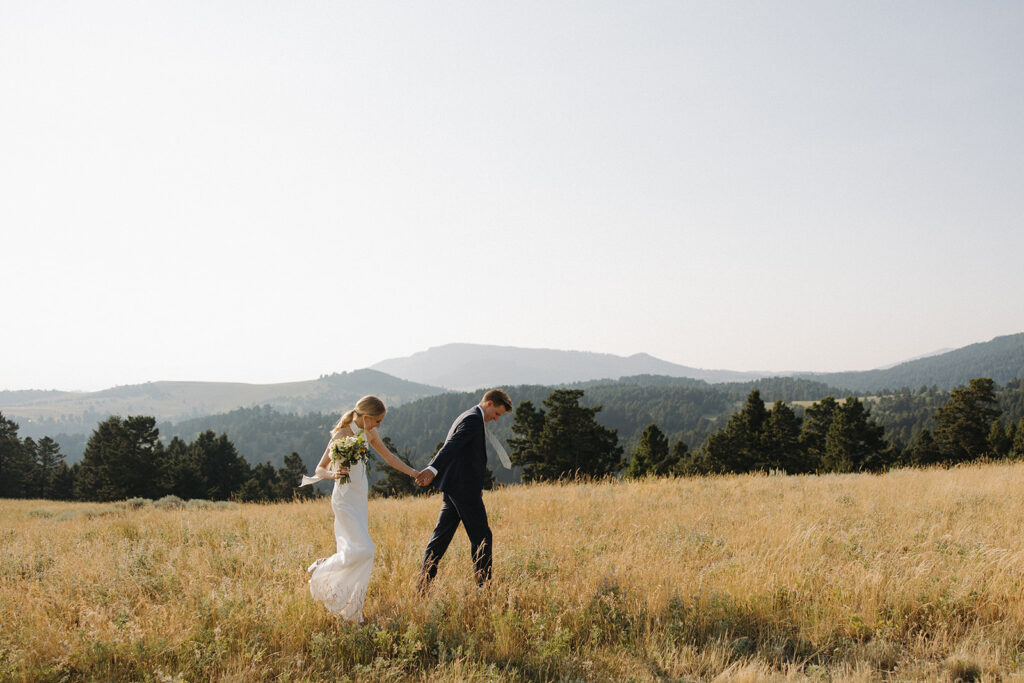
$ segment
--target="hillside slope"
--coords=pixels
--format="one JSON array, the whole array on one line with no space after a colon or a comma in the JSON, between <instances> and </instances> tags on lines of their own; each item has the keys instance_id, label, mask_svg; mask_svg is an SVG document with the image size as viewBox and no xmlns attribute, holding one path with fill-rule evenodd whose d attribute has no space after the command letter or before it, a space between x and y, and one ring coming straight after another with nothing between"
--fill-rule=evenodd
<instances>
[{"instance_id":1,"label":"hillside slope","mask_svg":"<svg viewBox=\"0 0 1024 683\"><path fill-rule=\"evenodd\" d=\"M643 353L625 357L601 353L469 344L448 344L423 351L404 358L388 359L370 367L411 381L460 390L472 390L484 387L528 384L554 385L600 379L616 379L620 377L645 374L699 379L711 382L742 381L770 375L766 373L698 369L667 362Z\"/></svg>"},{"instance_id":2,"label":"hillside slope","mask_svg":"<svg viewBox=\"0 0 1024 683\"><path fill-rule=\"evenodd\" d=\"M375 370L365 369L346 373L334 374L314 380L274 384L259 384L200 382L158 382L125 386L89 393L43 392L0 392L0 394L21 394L22 402L13 404L9 401L0 409L6 416L20 423L22 436L40 436L46 434L89 432L110 415L140 414L154 416L160 421L175 421L227 412L242 407L268 405L280 411L302 413L316 411L335 413L354 404L359 397L369 393L379 395L389 407L440 393L441 389L396 378Z\"/></svg>"},{"instance_id":3,"label":"hillside slope","mask_svg":"<svg viewBox=\"0 0 1024 683\"><path fill-rule=\"evenodd\" d=\"M796 375L861 392L873 392L885 389L914 388L934 385L941 390L948 390L968 383L970 379L981 377L991 378L998 384L1004 384L1010 380L1024 376L1024 333L997 337L987 342L976 343L955 350L902 363L890 368L858 372L828 373L800 373Z\"/></svg>"}]
</instances>

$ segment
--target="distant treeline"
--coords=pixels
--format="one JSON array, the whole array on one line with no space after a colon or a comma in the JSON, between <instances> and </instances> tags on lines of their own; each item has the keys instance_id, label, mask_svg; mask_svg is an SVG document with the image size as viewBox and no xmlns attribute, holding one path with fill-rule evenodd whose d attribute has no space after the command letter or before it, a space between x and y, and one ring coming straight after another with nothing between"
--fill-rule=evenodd
<instances>
[{"instance_id":1,"label":"distant treeline","mask_svg":"<svg viewBox=\"0 0 1024 683\"><path fill-rule=\"evenodd\" d=\"M581 383L564 388L584 390L582 405L604 407L595 417L602 426L615 430L626 453L637 447L647 426L654 422L671 442L684 442L692 453L700 449L711 434L723 427L735 412L743 407L750 392L756 389L768 405L780 400L792 405L797 417L804 417L804 405L831 396L841 403L852 393L814 381L789 378L771 378L751 382L709 385L704 381L644 375L611 381ZM157 425L165 447L173 435L190 442L206 431L227 435L250 464L267 463L280 468L287 454L298 453L309 472L322 454L331 427L339 416L334 413L284 413L265 406L238 409L228 413ZM480 399L477 393L446 393L391 407L381 430L416 467L422 467L432 455L438 442L442 441L453 418ZM890 394L859 397L876 423L885 429L885 439L901 449L907 447L925 430L934 431L934 413L951 395L932 386L914 389L904 388ZM1016 379L994 389L1004 429L1024 418L1024 380ZM79 461L90 436L58 434L53 437L70 462ZM528 401L538 406L555 389L548 386L507 387L515 403ZM499 483L519 482L522 469L504 470L491 455L491 464ZM514 436L508 418L488 426L504 442Z\"/></svg>"},{"instance_id":2,"label":"distant treeline","mask_svg":"<svg viewBox=\"0 0 1024 683\"><path fill-rule=\"evenodd\" d=\"M896 467L1024 457L1024 380L1013 380L1001 389L989 378L977 378L948 393L925 387L872 398L827 396L800 409L779 396L803 396L828 388L789 379L732 385L727 391L714 392L682 382L630 377L633 384L603 384L580 388L518 387L513 390L517 403L513 418L494 425L494 431L509 444L514 470L495 470L497 483L622 473L625 477L778 471L789 473L879 471ZM300 439L317 452L305 460L296 451L282 458L282 468L265 461L251 466L225 432L200 431L190 442L178 435L165 442L153 417L112 417L100 423L88 440L82 461L69 466L57 442L48 437L18 439L18 425L0 414L0 496L102 501L171 495L186 499L269 501L294 498L301 475L313 469L335 417L317 413L305 416L283 415L265 407L239 410L220 417L248 442L283 450ZM444 437L449 418L479 400L477 394L446 394L396 408L385 418L386 443L417 469L423 467ZM372 471L377 494L399 496L419 490L380 465ZM643 425L629 449L624 448L619 429L608 424ZM684 436L705 433L698 448L691 448ZM739 390L750 389L744 400L733 404ZM726 420L714 413L733 407ZM769 408L762 394L777 397Z\"/></svg>"},{"instance_id":3,"label":"distant treeline","mask_svg":"<svg viewBox=\"0 0 1024 683\"><path fill-rule=\"evenodd\" d=\"M988 378L971 379L968 386L954 389L921 420L933 428L922 428L908 444L886 436L884 427L875 419L866 403L852 396L840 402L830 396L807 407L801 418L788 404L778 400L769 410L755 389L749 396L743 409L734 414L723 428L710 436L699 451L680 459L677 472L682 474L735 473L776 470L788 473L881 471L896 467L942 464L953 465L986 459L1024 458L1024 417L1004 422L1005 412L999 406L994 382ZM1021 397L1018 387L1006 397ZM923 394L935 398L929 390Z\"/></svg>"},{"instance_id":4,"label":"distant treeline","mask_svg":"<svg viewBox=\"0 0 1024 683\"><path fill-rule=\"evenodd\" d=\"M648 425L627 460L622 460L616 432L599 426L594 418L600 409L580 406L583 390L557 390L544 400L541 411L528 400L517 406L512 427L515 436L511 441L513 462L525 466L524 480L533 481L578 476L604 476L621 472L628 477L719 474L759 472L809 473L881 471L896 467L967 463L987 459L1024 458L1024 418L1003 423L1003 410L998 406L995 383L989 378L975 378L965 387L955 388L928 418L934 422L934 432L924 428L908 446L885 438L884 429L873 418L865 403L853 395L840 402L830 396L808 406L802 417L782 399L767 408L758 388L751 391L741 409L732 414L725 425L711 433L699 450L691 451L682 440L672 445L655 422Z\"/></svg>"},{"instance_id":5,"label":"distant treeline","mask_svg":"<svg viewBox=\"0 0 1024 683\"><path fill-rule=\"evenodd\" d=\"M111 417L99 424L88 441L82 460L69 466L57 443L49 437L19 439L18 425L0 414L0 497L93 501L109 501L133 498L160 498L171 495L184 499L255 501L291 500L295 496L314 495L309 489L301 491L296 488L306 470L297 452L284 457L284 466L279 469L265 462L251 466L224 433L218 436L212 431L202 432L190 444L175 436L166 446L160 439L154 418L145 416Z\"/></svg>"},{"instance_id":6,"label":"distant treeline","mask_svg":"<svg viewBox=\"0 0 1024 683\"><path fill-rule=\"evenodd\" d=\"M829 395L846 396L842 390L814 381L789 378L767 378L751 382L710 385L700 380L641 375L613 381L588 382L570 385L566 389L583 391L579 401L582 406L603 407L594 417L602 427L615 430L621 443L627 450L635 446L647 425L655 421L674 440L698 446L741 405L749 392L756 389L770 400L799 401L813 400ZM421 399L397 407L389 412L382 429L394 442L413 455L413 466L425 465L438 441L443 440L453 418L480 399L479 393L466 392L445 394ZM538 407L553 391L551 386L524 385L506 388L515 404L527 401ZM503 419L487 427L504 442L514 437L511 420ZM497 469L494 474L499 482L508 480L508 471Z\"/></svg>"},{"instance_id":7,"label":"distant treeline","mask_svg":"<svg viewBox=\"0 0 1024 683\"><path fill-rule=\"evenodd\" d=\"M839 404L854 395L850 392L814 381L789 378L767 378L752 382L709 385L701 381L651 376L637 376L619 380L578 384L566 388L584 390L579 403L585 406L603 406L594 419L602 426L615 430L624 449L629 453L637 446L649 425L655 423L670 442L684 442L691 453L700 450L712 434L722 429L737 411L744 407L751 392L757 391L761 400L770 405L780 400L791 405L796 417L804 418L805 408L801 405L831 397ZM480 399L476 393L451 393L417 400L390 410L382 429L393 441L411 454L415 467L425 464L437 442L443 439L452 418ZM935 411L949 400L951 393L930 387L904 388L888 395L857 397L877 425L883 427L885 440L902 452L925 430L935 431ZM993 386L1001 425L1008 429L1024 418L1024 379L1014 379L1001 388ZM527 400L538 407L553 391L548 386L519 386L508 388L515 404ZM488 427L505 442L514 437L511 422L501 420ZM497 469L496 476L502 482L503 472Z\"/></svg>"},{"instance_id":8,"label":"distant treeline","mask_svg":"<svg viewBox=\"0 0 1024 683\"><path fill-rule=\"evenodd\" d=\"M948 401L953 392L940 390L933 386L922 386L914 390L904 388L888 394L877 396L871 403L872 415L886 428L887 436L896 443L910 444L925 430L934 431L936 424L934 417L936 410ZM1006 429L1013 428L1024 415L1024 378L1009 380L1003 387L993 384L994 395L1000 414L999 422Z\"/></svg>"}]
</instances>

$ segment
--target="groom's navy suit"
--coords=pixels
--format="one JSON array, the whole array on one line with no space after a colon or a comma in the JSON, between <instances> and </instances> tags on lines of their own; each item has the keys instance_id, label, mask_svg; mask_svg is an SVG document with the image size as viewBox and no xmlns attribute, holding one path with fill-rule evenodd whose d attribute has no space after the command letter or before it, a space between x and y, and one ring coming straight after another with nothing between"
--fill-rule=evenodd
<instances>
[{"instance_id":1,"label":"groom's navy suit","mask_svg":"<svg viewBox=\"0 0 1024 683\"><path fill-rule=\"evenodd\" d=\"M437 523L424 555L422 579L425 585L436 576L437 565L452 540L460 522L464 525L470 541L477 581L482 583L490 578L492 561L492 536L482 498L482 492L486 469L486 451L483 412L478 405L458 417L452 425L442 446L429 463L437 472L435 482L443 495L443 502Z\"/></svg>"}]
</instances>

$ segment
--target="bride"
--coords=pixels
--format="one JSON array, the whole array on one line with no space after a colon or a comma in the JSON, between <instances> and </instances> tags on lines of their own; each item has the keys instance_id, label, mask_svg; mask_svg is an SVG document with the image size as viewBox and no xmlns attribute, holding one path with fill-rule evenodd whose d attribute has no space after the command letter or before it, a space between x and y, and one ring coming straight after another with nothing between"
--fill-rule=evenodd
<instances>
[{"instance_id":1,"label":"bride","mask_svg":"<svg viewBox=\"0 0 1024 683\"><path fill-rule=\"evenodd\" d=\"M330 500L335 517L334 528L338 551L330 557L317 560L308 569L312 574L309 583L312 596L323 603L330 612L354 623L361 623L363 604L371 572L375 548L368 531L368 484L365 462L360 462L349 468L330 467L332 445L342 437L364 435L366 443L392 467L414 478L420 473L405 464L384 445L376 430L385 417L386 409L382 401L374 396L365 396L356 403L356 408L345 413L331 430L332 437L315 471L316 477L303 477L302 486L323 479L336 480ZM344 483L338 482L347 473L350 481Z\"/></svg>"}]
</instances>

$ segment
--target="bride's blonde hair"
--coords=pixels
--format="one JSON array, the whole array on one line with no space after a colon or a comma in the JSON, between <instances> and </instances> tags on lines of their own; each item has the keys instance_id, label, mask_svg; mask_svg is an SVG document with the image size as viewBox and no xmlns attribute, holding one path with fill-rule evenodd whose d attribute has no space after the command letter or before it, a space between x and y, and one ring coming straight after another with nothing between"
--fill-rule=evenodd
<instances>
[{"instance_id":1,"label":"bride's blonde hair","mask_svg":"<svg viewBox=\"0 0 1024 683\"><path fill-rule=\"evenodd\" d=\"M372 395L368 395L361 398L356 404L355 408L344 413L331 430L331 435L336 435L343 428L351 424L357 415L363 415L373 417L384 416L386 413L386 408L383 402L377 397Z\"/></svg>"}]
</instances>

